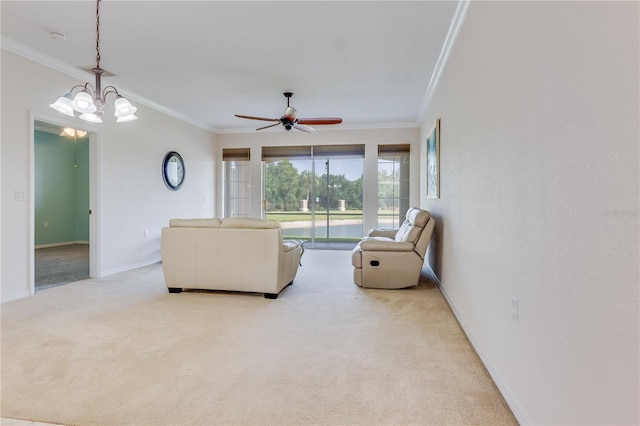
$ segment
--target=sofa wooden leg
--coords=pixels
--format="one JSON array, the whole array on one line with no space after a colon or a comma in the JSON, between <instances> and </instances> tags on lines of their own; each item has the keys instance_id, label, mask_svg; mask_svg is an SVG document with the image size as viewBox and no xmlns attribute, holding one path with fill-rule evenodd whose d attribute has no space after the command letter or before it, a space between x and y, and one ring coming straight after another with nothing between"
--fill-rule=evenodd
<instances>
[{"instance_id":1,"label":"sofa wooden leg","mask_svg":"<svg viewBox=\"0 0 640 426\"><path fill-rule=\"evenodd\" d=\"M169 293L180 293L182 292L182 288L177 288L169 287L168 289Z\"/></svg>"},{"instance_id":2,"label":"sofa wooden leg","mask_svg":"<svg viewBox=\"0 0 640 426\"><path fill-rule=\"evenodd\" d=\"M278 298L278 294L276 293L264 293L264 298L269 299L276 299Z\"/></svg>"}]
</instances>

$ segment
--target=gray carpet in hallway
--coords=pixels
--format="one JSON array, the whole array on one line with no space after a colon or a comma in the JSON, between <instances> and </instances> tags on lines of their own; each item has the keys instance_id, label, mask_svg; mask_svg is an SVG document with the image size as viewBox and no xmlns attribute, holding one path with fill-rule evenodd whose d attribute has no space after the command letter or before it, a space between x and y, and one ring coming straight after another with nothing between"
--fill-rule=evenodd
<instances>
[{"instance_id":1,"label":"gray carpet in hallway","mask_svg":"<svg viewBox=\"0 0 640 426\"><path fill-rule=\"evenodd\" d=\"M89 278L89 244L74 244L61 246L35 249L35 287L36 291L40 291L52 287Z\"/></svg>"}]
</instances>

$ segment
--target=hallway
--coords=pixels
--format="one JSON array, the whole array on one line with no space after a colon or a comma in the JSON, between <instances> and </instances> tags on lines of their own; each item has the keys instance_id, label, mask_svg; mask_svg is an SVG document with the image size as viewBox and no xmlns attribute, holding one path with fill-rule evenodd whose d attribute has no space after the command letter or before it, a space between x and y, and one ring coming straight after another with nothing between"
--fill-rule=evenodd
<instances>
[{"instance_id":1,"label":"hallway","mask_svg":"<svg viewBox=\"0 0 640 426\"><path fill-rule=\"evenodd\" d=\"M35 288L36 292L52 287L89 278L89 244L73 244L69 245L41 248L35 250Z\"/></svg>"}]
</instances>

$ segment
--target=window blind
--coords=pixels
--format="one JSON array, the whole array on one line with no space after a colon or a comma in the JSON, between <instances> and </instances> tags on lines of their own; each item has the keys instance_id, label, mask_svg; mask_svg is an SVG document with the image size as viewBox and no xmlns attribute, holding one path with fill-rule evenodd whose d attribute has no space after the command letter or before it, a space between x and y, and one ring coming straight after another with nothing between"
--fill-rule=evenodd
<instances>
[{"instance_id":1,"label":"window blind","mask_svg":"<svg viewBox=\"0 0 640 426\"><path fill-rule=\"evenodd\" d=\"M223 161L250 161L250 148L223 148L223 156L222 154Z\"/></svg>"},{"instance_id":2,"label":"window blind","mask_svg":"<svg viewBox=\"0 0 640 426\"><path fill-rule=\"evenodd\" d=\"M322 145L313 147L313 153L315 158L338 158L343 157L360 158L364 158L365 149L365 145Z\"/></svg>"},{"instance_id":3,"label":"window blind","mask_svg":"<svg viewBox=\"0 0 640 426\"><path fill-rule=\"evenodd\" d=\"M365 145L354 145L329 145L307 146L275 146L262 148L262 161L272 161L289 158L302 159L325 158L342 158L346 157L357 158L364 158Z\"/></svg>"},{"instance_id":4,"label":"window blind","mask_svg":"<svg viewBox=\"0 0 640 426\"><path fill-rule=\"evenodd\" d=\"M273 161L290 158L301 159L312 159L311 151L312 146L272 146L270 147L266 146L262 148L262 161Z\"/></svg>"},{"instance_id":5,"label":"window blind","mask_svg":"<svg viewBox=\"0 0 640 426\"><path fill-rule=\"evenodd\" d=\"M401 155L410 153L410 144L395 144L391 145L378 145L378 155Z\"/></svg>"}]
</instances>

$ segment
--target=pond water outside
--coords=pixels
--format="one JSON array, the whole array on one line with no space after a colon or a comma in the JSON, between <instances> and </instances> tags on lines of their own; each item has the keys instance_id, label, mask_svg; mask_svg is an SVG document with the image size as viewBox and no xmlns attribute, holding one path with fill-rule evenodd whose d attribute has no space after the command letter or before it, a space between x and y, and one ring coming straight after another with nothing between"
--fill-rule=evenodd
<instances>
[{"instance_id":1,"label":"pond water outside","mask_svg":"<svg viewBox=\"0 0 640 426\"><path fill-rule=\"evenodd\" d=\"M332 239L348 239L359 240L369 231L363 229L363 224L361 219L341 219L339 220L330 220L329 225L329 237ZM288 238L306 238L311 239L312 235L312 221L294 221L292 222L281 222L283 237ZM315 237L325 239L327 235L326 219L322 221L316 221L315 230ZM383 222L379 223L381 228L392 228L390 219L388 225Z\"/></svg>"}]
</instances>

